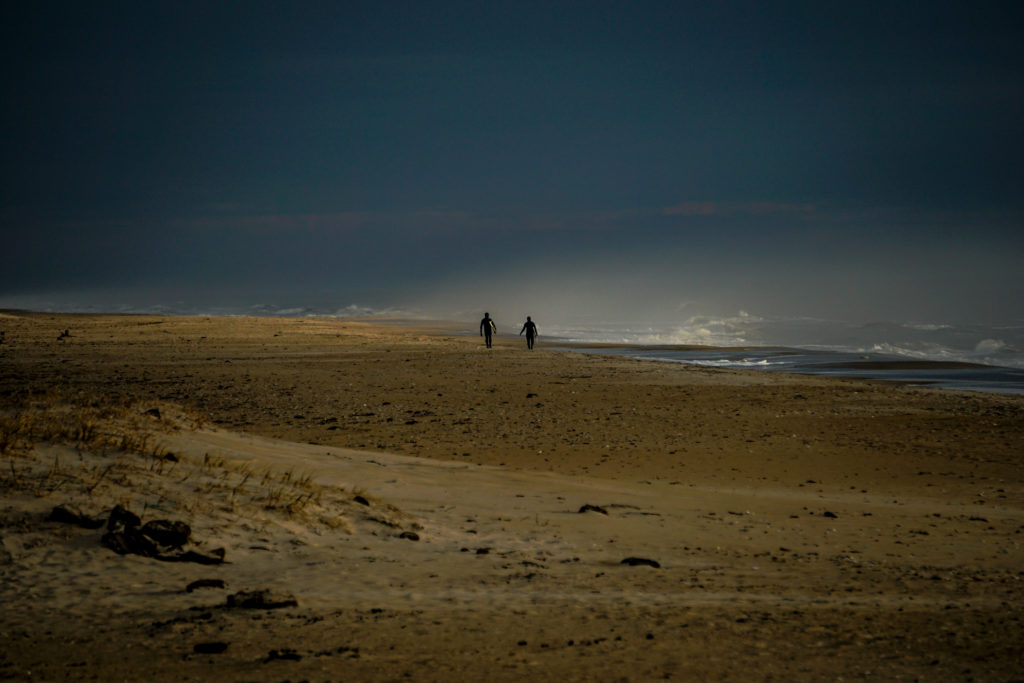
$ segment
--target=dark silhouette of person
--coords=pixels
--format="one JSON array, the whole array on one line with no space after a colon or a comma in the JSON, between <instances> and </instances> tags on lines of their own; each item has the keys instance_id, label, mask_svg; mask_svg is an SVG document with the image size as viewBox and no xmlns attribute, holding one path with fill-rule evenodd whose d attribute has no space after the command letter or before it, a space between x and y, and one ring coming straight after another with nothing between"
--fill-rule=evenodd
<instances>
[{"instance_id":1,"label":"dark silhouette of person","mask_svg":"<svg viewBox=\"0 0 1024 683\"><path fill-rule=\"evenodd\" d=\"M521 336L525 331L528 349L533 349L535 337L537 336L537 327L529 315L527 318L520 333Z\"/></svg>"},{"instance_id":2,"label":"dark silhouette of person","mask_svg":"<svg viewBox=\"0 0 1024 683\"><path fill-rule=\"evenodd\" d=\"M484 317L480 323L480 334L485 337L486 348L492 348L492 333L496 333L496 327L488 312L484 312Z\"/></svg>"}]
</instances>

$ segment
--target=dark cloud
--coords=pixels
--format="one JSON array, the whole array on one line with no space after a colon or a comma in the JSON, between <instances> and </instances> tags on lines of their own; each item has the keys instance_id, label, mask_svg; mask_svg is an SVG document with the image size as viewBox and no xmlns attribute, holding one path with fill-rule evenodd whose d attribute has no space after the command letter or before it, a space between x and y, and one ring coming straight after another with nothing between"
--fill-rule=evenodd
<instances>
[{"instance_id":1,"label":"dark cloud","mask_svg":"<svg viewBox=\"0 0 1024 683\"><path fill-rule=\"evenodd\" d=\"M838 300L853 282L914 281L940 299L1004 301L1004 291L1019 291L1024 141L1024 43L1018 4L947 2L918 7L889 3L467 3L377 2L319 3L38 3L11 8L1 30L5 63L0 228L6 246L0 261L0 294L85 289L208 292L307 291L403 298L492 272L533 272L564 288L558 273L587 273L586 279L681 286L672 267L704 272L731 301L777 299L799 308L797 281ZM948 295L949 257L970 252L966 265L984 272L956 271L969 295Z\"/></svg>"}]
</instances>

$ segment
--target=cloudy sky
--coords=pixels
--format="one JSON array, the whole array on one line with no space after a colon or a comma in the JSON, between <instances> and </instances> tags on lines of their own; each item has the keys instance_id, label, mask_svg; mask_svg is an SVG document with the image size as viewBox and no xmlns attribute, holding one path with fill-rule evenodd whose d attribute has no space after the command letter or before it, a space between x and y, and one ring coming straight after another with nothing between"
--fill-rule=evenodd
<instances>
[{"instance_id":1,"label":"cloudy sky","mask_svg":"<svg viewBox=\"0 0 1024 683\"><path fill-rule=\"evenodd\" d=\"M1024 294L1024 10L1018 2L443 2L417 2L24 2L6 9L1 34L3 58L0 303L116 304L392 306L449 314L488 308L519 318L521 313L683 317L697 311L876 319L1021 321Z\"/></svg>"}]
</instances>

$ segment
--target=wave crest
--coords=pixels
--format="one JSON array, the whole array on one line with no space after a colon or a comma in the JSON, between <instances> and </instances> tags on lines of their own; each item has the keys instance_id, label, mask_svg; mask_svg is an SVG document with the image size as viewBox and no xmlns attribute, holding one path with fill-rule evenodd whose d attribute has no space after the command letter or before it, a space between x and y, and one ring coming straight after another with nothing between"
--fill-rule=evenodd
<instances>
[{"instance_id":1,"label":"wave crest","mask_svg":"<svg viewBox=\"0 0 1024 683\"><path fill-rule=\"evenodd\" d=\"M878 322L861 324L825 319L763 316L741 311L731 316L694 315L678 323L655 327L590 326L552 333L579 342L607 342L646 345L666 345L728 347L780 347L815 350L829 350L850 353L871 353L922 360L957 361L1024 369L1024 327L988 327L940 323Z\"/></svg>"},{"instance_id":2,"label":"wave crest","mask_svg":"<svg viewBox=\"0 0 1024 683\"><path fill-rule=\"evenodd\" d=\"M975 346L975 352L980 353L995 353L1003 350L1007 348L1007 345L1004 341L996 339L984 339Z\"/></svg>"}]
</instances>

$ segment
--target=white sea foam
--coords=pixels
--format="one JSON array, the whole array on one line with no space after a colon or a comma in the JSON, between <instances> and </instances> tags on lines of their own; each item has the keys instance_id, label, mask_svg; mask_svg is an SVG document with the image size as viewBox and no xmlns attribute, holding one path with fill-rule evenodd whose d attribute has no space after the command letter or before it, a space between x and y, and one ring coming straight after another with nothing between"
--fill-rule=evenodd
<instances>
[{"instance_id":1,"label":"white sea foam","mask_svg":"<svg viewBox=\"0 0 1024 683\"><path fill-rule=\"evenodd\" d=\"M1007 345L1004 341L995 339L984 339L975 346L975 352L984 354L987 353L995 353L1003 350L1007 348Z\"/></svg>"},{"instance_id":2,"label":"white sea foam","mask_svg":"<svg viewBox=\"0 0 1024 683\"><path fill-rule=\"evenodd\" d=\"M939 361L964 361L968 359L953 349L939 345L929 345L921 347L913 347L883 342L874 344L869 348L861 348L857 351L864 353L872 353L903 358Z\"/></svg>"},{"instance_id":3,"label":"white sea foam","mask_svg":"<svg viewBox=\"0 0 1024 683\"><path fill-rule=\"evenodd\" d=\"M782 347L859 354L869 354L921 360L966 362L1024 369L1024 327L1016 326L993 327L956 325L947 323L899 323L879 322L863 324L811 318L770 317L742 311L732 316L692 316L678 323L655 327L594 324L562 328L546 325L547 334L582 342L597 342L645 345L691 345L725 347Z\"/></svg>"},{"instance_id":4,"label":"white sea foam","mask_svg":"<svg viewBox=\"0 0 1024 683\"><path fill-rule=\"evenodd\" d=\"M933 331L947 329L951 329L951 325L930 323L903 323L903 326L909 329L928 331Z\"/></svg>"},{"instance_id":5,"label":"white sea foam","mask_svg":"<svg viewBox=\"0 0 1024 683\"><path fill-rule=\"evenodd\" d=\"M676 362L683 362L687 364L710 367L714 367L746 369L767 369L775 365L781 365L780 363L765 359L741 359L737 360L729 359L695 359L681 360L674 358L665 358L651 357L650 360L656 360Z\"/></svg>"}]
</instances>

